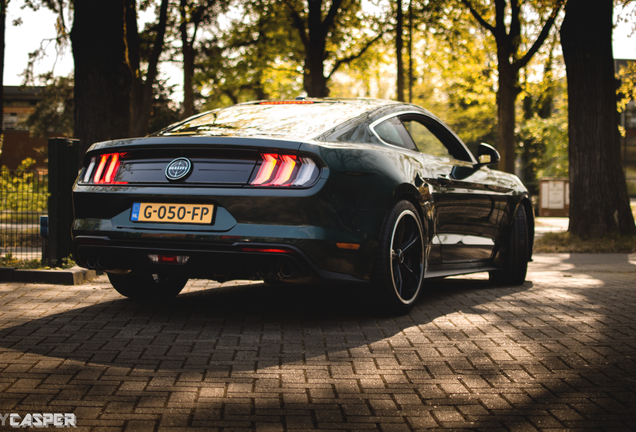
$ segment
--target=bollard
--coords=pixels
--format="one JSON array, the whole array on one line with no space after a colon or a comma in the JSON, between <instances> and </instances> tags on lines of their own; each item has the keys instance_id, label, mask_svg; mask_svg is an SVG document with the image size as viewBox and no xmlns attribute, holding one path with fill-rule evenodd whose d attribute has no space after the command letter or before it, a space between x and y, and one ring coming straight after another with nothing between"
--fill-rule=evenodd
<instances>
[{"instance_id":1,"label":"bollard","mask_svg":"<svg viewBox=\"0 0 636 432\"><path fill-rule=\"evenodd\" d=\"M62 264L62 259L71 255L72 250L71 235L71 228L73 221L72 196L72 188L78 174L79 158L79 141L74 139L56 138L50 138L48 142L49 172L49 200L48 213L49 219L48 236L48 250L47 256L50 266L58 266Z\"/></svg>"}]
</instances>

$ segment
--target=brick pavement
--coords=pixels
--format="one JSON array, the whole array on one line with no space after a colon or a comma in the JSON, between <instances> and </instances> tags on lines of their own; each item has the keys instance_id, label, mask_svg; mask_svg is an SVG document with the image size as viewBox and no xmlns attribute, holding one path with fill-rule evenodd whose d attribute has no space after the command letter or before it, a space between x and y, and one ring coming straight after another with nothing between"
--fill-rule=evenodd
<instances>
[{"instance_id":1,"label":"brick pavement","mask_svg":"<svg viewBox=\"0 0 636 432\"><path fill-rule=\"evenodd\" d=\"M575 430L636 430L636 255L536 255L525 284L519 287L491 287L482 275L433 282L409 315L397 318L374 318L359 305L360 292L326 288L279 288L247 283L220 284L199 280L191 281L182 295L169 305L146 305L125 300L112 290L105 277L79 287L12 283L0 284L0 413L75 412L79 430L107 431L247 430L266 431L339 430L399 431L432 429L524 431Z\"/></svg>"}]
</instances>

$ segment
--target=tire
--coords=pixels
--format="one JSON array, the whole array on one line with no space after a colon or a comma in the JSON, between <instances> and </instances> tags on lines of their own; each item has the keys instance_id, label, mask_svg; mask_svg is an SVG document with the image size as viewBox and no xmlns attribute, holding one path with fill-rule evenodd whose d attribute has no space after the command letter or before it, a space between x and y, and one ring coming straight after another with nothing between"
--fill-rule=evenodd
<instances>
[{"instance_id":1,"label":"tire","mask_svg":"<svg viewBox=\"0 0 636 432\"><path fill-rule=\"evenodd\" d=\"M411 310L420 293L426 268L427 250L422 222L416 208L408 201L400 201L391 209L386 218L380 236L378 244L378 251L375 264L373 282L375 306L380 312L395 315L404 314Z\"/></svg>"},{"instance_id":2,"label":"tire","mask_svg":"<svg viewBox=\"0 0 636 432\"><path fill-rule=\"evenodd\" d=\"M177 296L187 283L188 278L182 276L159 274L154 274L134 271L127 274L118 274L108 273L108 277L112 285L118 293L133 300L141 300L153 302L169 300Z\"/></svg>"},{"instance_id":3,"label":"tire","mask_svg":"<svg viewBox=\"0 0 636 432\"><path fill-rule=\"evenodd\" d=\"M489 280L497 284L506 285L520 285L524 283L526 277L529 258L529 242L526 215L523 205L519 205L513 223L509 239L508 246L503 252L506 254L504 260L504 266L502 270L489 272Z\"/></svg>"}]
</instances>

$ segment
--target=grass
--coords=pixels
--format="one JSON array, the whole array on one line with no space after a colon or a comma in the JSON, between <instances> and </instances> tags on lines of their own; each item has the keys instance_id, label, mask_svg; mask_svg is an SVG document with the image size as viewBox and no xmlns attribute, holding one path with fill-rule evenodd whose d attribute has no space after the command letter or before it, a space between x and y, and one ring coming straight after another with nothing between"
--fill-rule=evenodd
<instances>
[{"instance_id":1,"label":"grass","mask_svg":"<svg viewBox=\"0 0 636 432\"><path fill-rule=\"evenodd\" d=\"M40 259L27 260L25 259L16 259L11 253L7 253L6 255L0 258L0 267L10 267L18 269L22 269L57 270L68 269L76 265L76 264L71 257L63 258L62 261L62 265L58 267L45 266Z\"/></svg>"},{"instance_id":2,"label":"grass","mask_svg":"<svg viewBox=\"0 0 636 432\"><path fill-rule=\"evenodd\" d=\"M536 253L632 253L636 252L636 237L630 237L613 235L599 239L582 239L567 232L555 232L553 233L546 233L535 241L533 251ZM631 208L636 221L636 202L631 202Z\"/></svg>"},{"instance_id":3,"label":"grass","mask_svg":"<svg viewBox=\"0 0 636 432\"><path fill-rule=\"evenodd\" d=\"M610 236L599 239L590 239L584 240L568 232L559 232L555 233L547 233L535 240L533 252L538 253L632 253L636 252L636 237L616 236Z\"/></svg>"}]
</instances>

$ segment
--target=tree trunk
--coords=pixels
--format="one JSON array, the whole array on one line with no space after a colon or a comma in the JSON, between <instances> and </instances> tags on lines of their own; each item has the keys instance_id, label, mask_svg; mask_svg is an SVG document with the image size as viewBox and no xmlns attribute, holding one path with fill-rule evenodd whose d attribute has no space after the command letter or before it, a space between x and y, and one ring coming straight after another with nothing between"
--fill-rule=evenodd
<instances>
[{"instance_id":1,"label":"tree trunk","mask_svg":"<svg viewBox=\"0 0 636 432\"><path fill-rule=\"evenodd\" d=\"M71 34L72 49L75 67L75 136L80 139L80 148L83 154L94 142L125 137L130 134L130 96L132 76L126 57L125 28L125 7L124 0L74 0L74 19Z\"/></svg>"},{"instance_id":2,"label":"tree trunk","mask_svg":"<svg viewBox=\"0 0 636 432\"><path fill-rule=\"evenodd\" d=\"M159 21L156 27L156 32L150 57L149 56L147 70L145 80L141 78L139 55L139 39L137 27L135 6L136 0L127 0L131 5L127 12L127 35L129 59L133 73L132 112L132 134L135 136L144 136L148 133L148 129L151 115L153 98L153 89L156 78L158 74L158 66L159 58L163 49L167 23L168 0L162 0L160 8ZM134 9L133 13L129 12Z\"/></svg>"},{"instance_id":3,"label":"tree trunk","mask_svg":"<svg viewBox=\"0 0 636 432\"><path fill-rule=\"evenodd\" d=\"M498 113L498 140L497 147L501 156L500 169L510 173L515 173L515 103L519 90L519 70L525 67L543 43L548 36L557 15L562 5L563 0L555 0L554 8L544 24L542 29L535 41L525 55L521 56L519 52L522 30L522 4L517 0L511 0L509 4L504 0L494 0L495 16L495 26L491 25L484 19L473 5L473 0L460 0L463 4L467 6L474 17L481 26L491 32L496 41L497 47L498 71L498 89L497 93ZM510 16L506 15L508 9Z\"/></svg>"},{"instance_id":4,"label":"tree trunk","mask_svg":"<svg viewBox=\"0 0 636 432\"><path fill-rule=\"evenodd\" d=\"M570 0L567 4L565 17L561 30L561 40L566 67L568 90L570 204L570 232L582 238L596 238L611 234L636 235L636 228L629 204L625 176L621 167L617 109L616 104L616 86L612 48L612 33L613 5L612 0Z\"/></svg>"},{"instance_id":5,"label":"tree trunk","mask_svg":"<svg viewBox=\"0 0 636 432\"><path fill-rule=\"evenodd\" d=\"M183 50L184 72L184 89L183 112L182 118L186 118L194 115L194 93L193 89L194 69L194 57L195 57L193 48L188 44L186 44Z\"/></svg>"},{"instance_id":6,"label":"tree trunk","mask_svg":"<svg viewBox=\"0 0 636 432\"><path fill-rule=\"evenodd\" d=\"M125 0L125 5L126 9L125 14L127 57L132 76L131 91L131 136L140 136L138 129L143 93L143 80L141 75L140 60L140 45L137 18L136 0Z\"/></svg>"},{"instance_id":7,"label":"tree trunk","mask_svg":"<svg viewBox=\"0 0 636 432\"><path fill-rule=\"evenodd\" d=\"M186 7L187 9L187 0L181 0L180 13L181 11L181 20L180 31L182 46L184 81L184 94L182 118L186 118L192 116L194 113L194 99L193 88L194 66L194 50L192 45L189 40L187 30L187 25L188 21Z\"/></svg>"},{"instance_id":8,"label":"tree trunk","mask_svg":"<svg viewBox=\"0 0 636 432\"><path fill-rule=\"evenodd\" d=\"M500 60L498 63L498 87L497 94L498 116L498 148L501 158L499 165L499 169L509 173L515 173L515 154L516 146L515 127L516 123L515 112L515 104L518 93L518 75L517 70L508 63Z\"/></svg>"},{"instance_id":9,"label":"tree trunk","mask_svg":"<svg viewBox=\"0 0 636 432\"><path fill-rule=\"evenodd\" d=\"M307 21L308 41L305 47L304 84L304 88L309 97L326 97L330 94L327 85L327 80L324 74L324 60L326 56L326 38L328 29L323 22L322 17L322 0L314 0L308 2L308 14Z\"/></svg>"},{"instance_id":10,"label":"tree trunk","mask_svg":"<svg viewBox=\"0 0 636 432\"><path fill-rule=\"evenodd\" d=\"M305 59L304 88L309 97L318 97L316 98L328 97L329 93L329 90L327 86L327 80L324 75L324 64L322 59L324 56L324 48L312 46L308 51Z\"/></svg>"},{"instance_id":11,"label":"tree trunk","mask_svg":"<svg viewBox=\"0 0 636 432\"><path fill-rule=\"evenodd\" d=\"M404 102L404 77L403 54L403 19L402 2L401 0L397 0L396 27L396 47L397 69L397 100Z\"/></svg>"}]
</instances>

